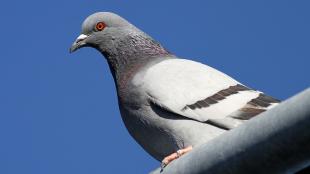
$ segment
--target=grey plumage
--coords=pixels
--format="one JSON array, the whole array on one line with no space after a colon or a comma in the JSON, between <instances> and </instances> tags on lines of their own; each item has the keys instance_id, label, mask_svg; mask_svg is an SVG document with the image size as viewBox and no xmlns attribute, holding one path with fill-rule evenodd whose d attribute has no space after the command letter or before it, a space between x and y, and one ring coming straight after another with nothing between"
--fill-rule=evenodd
<instances>
[{"instance_id":1,"label":"grey plumage","mask_svg":"<svg viewBox=\"0 0 310 174\"><path fill-rule=\"evenodd\" d=\"M206 65L184 59L180 59L168 51L156 41L121 17L115 14L107 12L99 12L88 17L83 23L81 36L75 41L70 50L72 52L83 47L93 47L102 53L107 60L116 85L120 111L124 122L129 132L136 141L149 153L158 160L162 160L166 156L180 149L190 145L197 146L241 124L246 120L270 108L279 101L267 96L260 92L246 87L230 77ZM100 22L104 22L106 27L99 31L95 26Z\"/></svg>"}]
</instances>

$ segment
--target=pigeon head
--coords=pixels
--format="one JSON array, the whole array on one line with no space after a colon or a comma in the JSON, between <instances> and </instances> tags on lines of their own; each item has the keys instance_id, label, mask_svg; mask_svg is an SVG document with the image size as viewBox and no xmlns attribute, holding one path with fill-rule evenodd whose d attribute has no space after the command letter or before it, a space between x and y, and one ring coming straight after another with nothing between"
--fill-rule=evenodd
<instances>
[{"instance_id":1,"label":"pigeon head","mask_svg":"<svg viewBox=\"0 0 310 174\"><path fill-rule=\"evenodd\" d=\"M82 31L80 36L75 41L70 49L70 52L73 52L83 47L90 47L99 48L105 46L110 46L107 44L111 44L113 40L115 40L118 35L119 37L118 33L124 35L125 30L129 30L133 26L131 24L124 19L117 15L109 12L99 12L93 14L86 18L82 25Z\"/></svg>"},{"instance_id":2,"label":"pigeon head","mask_svg":"<svg viewBox=\"0 0 310 174\"><path fill-rule=\"evenodd\" d=\"M166 55L171 55L161 45L149 36L137 28L126 20L116 14L109 12L98 12L93 14L86 18L82 25L82 29L81 33L70 48L70 52L73 52L83 47L91 47L96 49L102 53L107 59L111 67L115 70L129 66L131 64L152 59L152 57L162 57Z\"/></svg>"}]
</instances>

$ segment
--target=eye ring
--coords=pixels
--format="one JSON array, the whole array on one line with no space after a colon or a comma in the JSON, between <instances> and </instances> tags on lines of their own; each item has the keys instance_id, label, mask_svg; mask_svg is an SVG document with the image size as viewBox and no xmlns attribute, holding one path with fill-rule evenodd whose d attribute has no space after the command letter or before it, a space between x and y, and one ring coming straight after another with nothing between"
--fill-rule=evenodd
<instances>
[{"instance_id":1,"label":"eye ring","mask_svg":"<svg viewBox=\"0 0 310 174\"><path fill-rule=\"evenodd\" d=\"M107 25L103 22L98 22L95 27L95 30L98 31L102 31L106 26Z\"/></svg>"}]
</instances>

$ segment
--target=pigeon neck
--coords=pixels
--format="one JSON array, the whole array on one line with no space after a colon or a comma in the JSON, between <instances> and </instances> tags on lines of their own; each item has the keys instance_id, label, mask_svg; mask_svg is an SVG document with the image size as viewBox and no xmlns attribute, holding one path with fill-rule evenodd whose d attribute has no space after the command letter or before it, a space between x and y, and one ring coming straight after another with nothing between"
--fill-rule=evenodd
<instances>
[{"instance_id":1,"label":"pigeon neck","mask_svg":"<svg viewBox=\"0 0 310 174\"><path fill-rule=\"evenodd\" d=\"M133 71L138 71L140 67L158 59L165 59L165 57L175 57L165 49L157 42L147 35L143 33L138 35L131 35L125 36L121 38L115 39L107 49L107 45L105 45L105 49L100 49L103 55L107 58L111 71L116 82L120 80L120 78L129 73L127 72L133 73Z\"/></svg>"}]
</instances>

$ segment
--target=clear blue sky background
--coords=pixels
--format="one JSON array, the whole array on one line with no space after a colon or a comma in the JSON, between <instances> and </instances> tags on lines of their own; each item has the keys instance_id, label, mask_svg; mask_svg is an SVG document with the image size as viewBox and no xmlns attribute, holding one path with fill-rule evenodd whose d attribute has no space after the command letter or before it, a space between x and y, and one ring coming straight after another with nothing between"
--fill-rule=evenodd
<instances>
[{"instance_id":1,"label":"clear blue sky background","mask_svg":"<svg viewBox=\"0 0 310 174\"><path fill-rule=\"evenodd\" d=\"M281 99L285 99L308 87L310 83L310 49L310 2L306 0L295 1L279 0L272 1L268 0L254 1L243 0L233 1L169 1L165 0L147 1L130 1L100 0L84 1L80 0L68 1L1 1L0 11L0 32L1 33L0 50L0 174L63 174L142 173L146 173L158 167L159 163L147 154L129 135L122 122L118 109L114 85L106 61L96 50L88 48L83 49L74 54L69 54L68 49L80 31L82 21L89 15L98 11L112 11L118 13L149 34L178 56L191 59L205 63L221 70L249 86Z\"/></svg>"}]
</instances>

